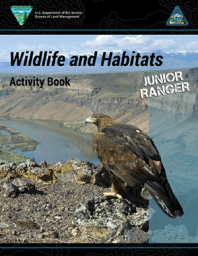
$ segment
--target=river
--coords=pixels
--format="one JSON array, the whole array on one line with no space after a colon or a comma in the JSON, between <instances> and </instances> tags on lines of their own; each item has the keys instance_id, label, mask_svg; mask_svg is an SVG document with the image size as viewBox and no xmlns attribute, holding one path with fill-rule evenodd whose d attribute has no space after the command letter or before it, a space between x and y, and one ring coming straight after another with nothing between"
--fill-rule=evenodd
<instances>
[{"instance_id":1,"label":"river","mask_svg":"<svg viewBox=\"0 0 198 256\"><path fill-rule=\"evenodd\" d=\"M99 164L100 163L92 147L92 135L86 134L64 127L60 126L59 122L51 121L22 120L20 119L8 119L0 117L0 123L10 127L23 134L38 142L35 151L22 152L16 149L14 151L21 154L31 158L35 158L36 162L44 160L48 163L53 163L59 161L66 161L70 158L76 158L80 160L84 160L89 161L95 164ZM9 135L5 132L4 134Z\"/></svg>"}]
</instances>

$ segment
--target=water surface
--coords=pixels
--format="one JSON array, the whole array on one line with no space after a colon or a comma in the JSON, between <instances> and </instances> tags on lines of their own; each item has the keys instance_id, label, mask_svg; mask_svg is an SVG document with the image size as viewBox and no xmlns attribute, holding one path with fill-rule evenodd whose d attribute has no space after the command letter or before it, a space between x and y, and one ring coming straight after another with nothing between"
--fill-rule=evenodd
<instances>
[{"instance_id":1,"label":"water surface","mask_svg":"<svg viewBox=\"0 0 198 256\"><path fill-rule=\"evenodd\" d=\"M89 161L95 164L99 164L99 161L96 156L92 146L92 135L84 134L80 132L67 128L60 126L59 122L49 121L42 121L26 120L10 119L0 118L0 123L10 127L23 134L38 142L35 151L22 152L16 148L14 151L35 159L38 162L44 160L48 163L53 163L61 160L66 161L70 158L76 158L82 161L83 160ZM6 131L2 130L1 133L7 135Z\"/></svg>"}]
</instances>

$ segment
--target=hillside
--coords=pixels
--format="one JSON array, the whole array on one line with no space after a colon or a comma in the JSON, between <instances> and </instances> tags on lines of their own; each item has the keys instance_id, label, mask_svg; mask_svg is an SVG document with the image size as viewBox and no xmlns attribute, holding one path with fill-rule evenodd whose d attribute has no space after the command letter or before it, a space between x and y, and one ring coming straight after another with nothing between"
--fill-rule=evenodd
<instances>
[{"instance_id":1,"label":"hillside","mask_svg":"<svg viewBox=\"0 0 198 256\"><path fill-rule=\"evenodd\" d=\"M143 80L145 76L150 76L162 73L174 72L174 70L166 70L143 72L109 73L93 74L86 74L70 75L66 77L70 80L70 86L47 86L47 79L50 75L39 75L35 78L41 79L45 79L43 87L35 86L10 86L11 78L19 79L23 78L27 79L31 79L36 77L31 75L0 74L0 115L29 119L52 120L57 120L68 127L75 128L85 132L93 132L93 127L88 126L84 128L84 120L94 113L105 113L116 119L120 122L137 125L148 133L148 106L168 111L179 112L189 115L198 110L198 78L198 68L193 69L186 69L182 70L184 80L190 84L190 92L182 93L173 93L172 95L148 98L141 99L139 89L144 88ZM51 75L55 79L64 79L67 75Z\"/></svg>"},{"instance_id":2,"label":"hillside","mask_svg":"<svg viewBox=\"0 0 198 256\"><path fill-rule=\"evenodd\" d=\"M129 123L135 118L136 122L142 124L146 131L148 131L148 99L144 100L140 99L138 89L143 80L144 72L132 72L128 73L89 74L81 75L71 75L69 76L71 87L53 86L48 86L46 83L48 75L36 76L40 79L45 79L45 83L42 89L37 86L10 86L11 77L18 79L25 78L30 79L34 76L16 75L13 74L9 75L2 74L0 81L0 115L29 119L54 120L58 120L62 122L71 122L73 126L82 124L86 118L94 113L106 113L122 122ZM54 75L53 78L58 79L65 78L65 75ZM89 131L90 127L85 128Z\"/></svg>"}]
</instances>

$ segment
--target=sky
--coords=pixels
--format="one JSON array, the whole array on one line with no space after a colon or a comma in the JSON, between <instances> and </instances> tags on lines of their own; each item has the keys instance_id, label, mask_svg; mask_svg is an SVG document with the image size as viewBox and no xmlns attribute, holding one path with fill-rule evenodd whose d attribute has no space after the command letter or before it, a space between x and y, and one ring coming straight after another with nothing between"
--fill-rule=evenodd
<instances>
[{"instance_id":1,"label":"sky","mask_svg":"<svg viewBox=\"0 0 198 256\"><path fill-rule=\"evenodd\" d=\"M117 52L125 49L133 51L148 52L154 52L158 50L161 50L165 52L174 52L172 53L181 52L198 51L198 35L0 35L0 62L6 61L10 61L10 52L34 51L36 55L41 51L59 51L59 54L67 56L67 54L86 54L88 53L93 54L95 50L101 53L105 51L110 52Z\"/></svg>"}]
</instances>

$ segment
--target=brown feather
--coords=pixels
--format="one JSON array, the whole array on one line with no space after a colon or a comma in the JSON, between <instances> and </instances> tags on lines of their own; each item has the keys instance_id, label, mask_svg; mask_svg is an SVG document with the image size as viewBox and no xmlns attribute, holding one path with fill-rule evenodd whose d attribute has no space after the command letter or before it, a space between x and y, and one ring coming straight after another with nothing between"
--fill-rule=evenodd
<instances>
[{"instance_id":1,"label":"brown feather","mask_svg":"<svg viewBox=\"0 0 198 256\"><path fill-rule=\"evenodd\" d=\"M98 128L98 132L93 137L93 147L99 159L106 169L107 169L120 179L117 179L111 175L111 177L115 191L123 190L123 184L125 183L132 187L141 186L147 188L153 198L163 211L170 217L183 216L183 210L172 191L167 179L160 155L153 141L148 135L138 128L132 125L120 124L118 122L103 114L99 114L92 117L95 121L94 123ZM119 180L122 181L119 186Z\"/></svg>"}]
</instances>

